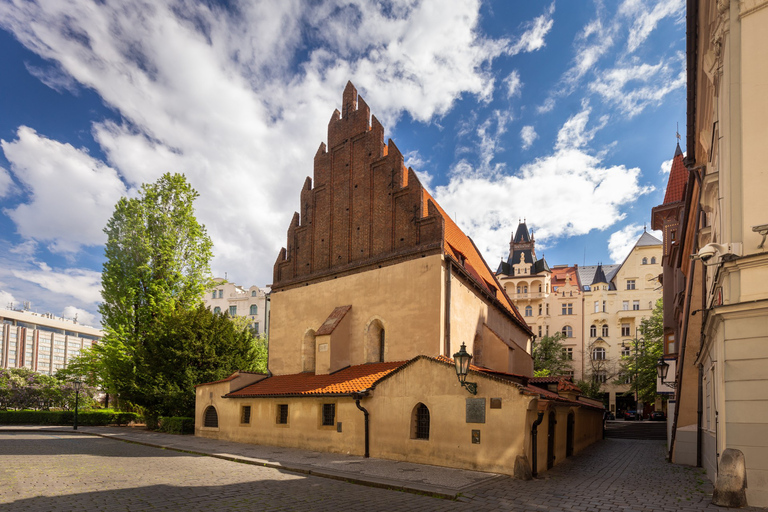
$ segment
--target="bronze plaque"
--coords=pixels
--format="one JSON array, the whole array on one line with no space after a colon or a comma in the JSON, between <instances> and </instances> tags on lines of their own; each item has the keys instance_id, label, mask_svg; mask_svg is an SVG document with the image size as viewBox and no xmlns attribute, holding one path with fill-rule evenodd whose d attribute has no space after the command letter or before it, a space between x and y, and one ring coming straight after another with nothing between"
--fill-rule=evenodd
<instances>
[{"instance_id":1,"label":"bronze plaque","mask_svg":"<svg viewBox=\"0 0 768 512\"><path fill-rule=\"evenodd\" d=\"M480 430L472 430L472 444L480 444Z\"/></svg>"},{"instance_id":2,"label":"bronze plaque","mask_svg":"<svg viewBox=\"0 0 768 512\"><path fill-rule=\"evenodd\" d=\"M502 407L502 399L500 398L491 398L490 401L490 408L493 409L501 409Z\"/></svg>"},{"instance_id":3,"label":"bronze plaque","mask_svg":"<svg viewBox=\"0 0 768 512\"><path fill-rule=\"evenodd\" d=\"M486 406L486 402L485 398L466 398L466 423L485 423Z\"/></svg>"}]
</instances>

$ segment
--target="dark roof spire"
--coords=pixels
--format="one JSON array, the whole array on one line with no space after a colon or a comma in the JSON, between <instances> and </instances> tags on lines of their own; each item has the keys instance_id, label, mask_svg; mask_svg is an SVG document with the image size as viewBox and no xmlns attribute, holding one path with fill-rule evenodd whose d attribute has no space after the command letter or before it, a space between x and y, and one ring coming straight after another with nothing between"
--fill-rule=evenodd
<instances>
[{"instance_id":1,"label":"dark roof spire","mask_svg":"<svg viewBox=\"0 0 768 512\"><path fill-rule=\"evenodd\" d=\"M607 284L608 282L602 267L602 263L599 263L595 272L595 274L591 284L592 285L600 283L605 283Z\"/></svg>"},{"instance_id":2,"label":"dark roof spire","mask_svg":"<svg viewBox=\"0 0 768 512\"><path fill-rule=\"evenodd\" d=\"M518 226L514 238L514 243L530 242L530 238L527 226L524 219Z\"/></svg>"}]
</instances>

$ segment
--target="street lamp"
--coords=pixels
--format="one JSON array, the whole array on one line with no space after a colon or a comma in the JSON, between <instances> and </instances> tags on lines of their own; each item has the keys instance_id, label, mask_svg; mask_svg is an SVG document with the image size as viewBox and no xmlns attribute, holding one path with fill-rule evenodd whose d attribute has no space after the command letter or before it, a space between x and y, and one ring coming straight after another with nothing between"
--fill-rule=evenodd
<instances>
[{"instance_id":1,"label":"street lamp","mask_svg":"<svg viewBox=\"0 0 768 512\"><path fill-rule=\"evenodd\" d=\"M79 392L82 382L80 379L76 379L71 382L73 382L76 395L75 409L74 422L73 431L78 429L77 419L78 420L79 395Z\"/></svg>"},{"instance_id":2,"label":"street lamp","mask_svg":"<svg viewBox=\"0 0 768 512\"><path fill-rule=\"evenodd\" d=\"M672 388L676 388L676 381L664 382L668 375L669 365L662 356L657 363L657 373L662 385L665 385Z\"/></svg>"},{"instance_id":3,"label":"street lamp","mask_svg":"<svg viewBox=\"0 0 768 512\"><path fill-rule=\"evenodd\" d=\"M466 382L466 376L467 376L472 355L466 351L465 343L461 344L460 351L454 354L453 357L455 363L455 367L458 379L461 385L466 388L469 393L476 395L477 393L477 383Z\"/></svg>"}]
</instances>

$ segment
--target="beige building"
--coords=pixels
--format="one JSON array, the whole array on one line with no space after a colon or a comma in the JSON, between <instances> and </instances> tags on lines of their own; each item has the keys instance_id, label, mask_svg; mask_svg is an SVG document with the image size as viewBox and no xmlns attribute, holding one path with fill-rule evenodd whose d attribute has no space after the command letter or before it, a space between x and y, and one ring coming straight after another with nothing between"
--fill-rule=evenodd
<instances>
[{"instance_id":1,"label":"beige building","mask_svg":"<svg viewBox=\"0 0 768 512\"><path fill-rule=\"evenodd\" d=\"M642 234L623 263L614 265L578 266L557 265L550 267L544 259L536 257L534 236L529 232L525 222L521 222L511 240L509 259L501 262L496 272L497 278L538 337L563 333L562 343L572 364L569 374L575 381L590 379L600 382L605 394L605 402L613 413L634 408L636 399L627 395L630 384L616 384L616 380L629 380L629 376L619 375L622 356L634 355L634 349L630 348L642 318L650 316L657 299L661 297L661 286L658 280L661 269L662 243L647 232Z\"/></svg>"},{"instance_id":2,"label":"beige building","mask_svg":"<svg viewBox=\"0 0 768 512\"><path fill-rule=\"evenodd\" d=\"M231 317L246 317L257 335L267 334L267 298L269 290L260 288L254 285L247 289L233 283L226 282L223 278L215 278L216 286L204 294L204 302L208 309L221 314L227 313Z\"/></svg>"},{"instance_id":3,"label":"beige building","mask_svg":"<svg viewBox=\"0 0 768 512\"><path fill-rule=\"evenodd\" d=\"M69 360L79 355L80 351L90 347L103 337L103 332L95 328L79 324L74 320L62 318L49 314L41 314L24 310L0 310L0 368L27 368L36 372L52 375L58 370L65 368Z\"/></svg>"},{"instance_id":4,"label":"beige building","mask_svg":"<svg viewBox=\"0 0 768 512\"><path fill-rule=\"evenodd\" d=\"M679 360L675 377L679 414L673 418L673 434L684 429L692 434L681 444L673 437L672 454L681 455L695 447L696 461L705 468L710 479L716 480L722 468L722 455L726 449L738 450L745 457L748 505L768 507L768 315L768 257L765 244L768 227L768 211L766 207L768 143L768 0L712 0L688 3L688 108L686 165L688 174L679 230L671 241L684 247L676 264L687 278L685 296L699 295L699 300L684 306L679 333L684 335L671 345ZM700 415L690 416L693 399L699 403ZM686 344L695 337L699 349L689 351ZM694 262L689 266L681 263L693 256ZM702 322L700 331L693 323Z\"/></svg>"},{"instance_id":5,"label":"beige building","mask_svg":"<svg viewBox=\"0 0 768 512\"><path fill-rule=\"evenodd\" d=\"M579 396L578 390L563 380L550 390L532 385L531 330L474 245L425 190L392 141L384 144L383 129L350 83L343 94L343 108L332 116L328 130L328 146L322 143L315 157L314 180L308 178L301 192L301 213L295 215L288 230L288 243L276 259L270 302L269 376L237 373L225 380L197 386L196 436L337 452L513 474L516 461L542 472L601 437L602 406ZM464 384L460 383L452 356L464 348L474 356ZM531 436L533 422L541 416L542 437L534 448Z\"/></svg>"}]
</instances>

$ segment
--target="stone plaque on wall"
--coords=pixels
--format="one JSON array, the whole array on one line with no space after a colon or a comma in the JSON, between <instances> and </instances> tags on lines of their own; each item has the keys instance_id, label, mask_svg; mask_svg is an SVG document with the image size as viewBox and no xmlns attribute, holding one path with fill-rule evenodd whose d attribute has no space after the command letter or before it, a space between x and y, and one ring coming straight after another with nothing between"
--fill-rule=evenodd
<instances>
[{"instance_id":1,"label":"stone plaque on wall","mask_svg":"<svg viewBox=\"0 0 768 512\"><path fill-rule=\"evenodd\" d=\"M485 398L466 398L466 423L485 423L485 418L486 402Z\"/></svg>"}]
</instances>

